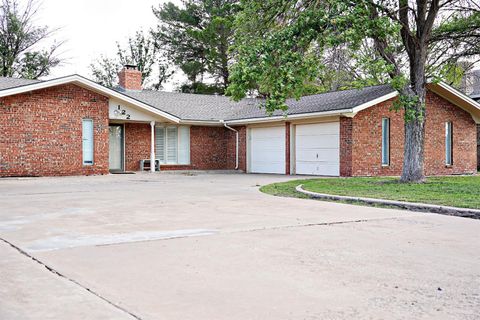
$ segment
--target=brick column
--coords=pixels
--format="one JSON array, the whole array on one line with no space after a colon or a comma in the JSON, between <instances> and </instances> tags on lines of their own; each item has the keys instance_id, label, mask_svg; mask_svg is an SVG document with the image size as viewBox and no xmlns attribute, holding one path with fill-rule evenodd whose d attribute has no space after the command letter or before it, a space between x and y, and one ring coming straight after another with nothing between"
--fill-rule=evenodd
<instances>
[{"instance_id":1,"label":"brick column","mask_svg":"<svg viewBox=\"0 0 480 320\"><path fill-rule=\"evenodd\" d=\"M285 144L286 142L285 149L286 151L285 158L286 156L285 161L286 165L285 172L287 175L290 175L290 145L291 147L290 138L290 122L286 122L285 125L285 137L286 135Z\"/></svg>"},{"instance_id":2,"label":"brick column","mask_svg":"<svg viewBox=\"0 0 480 320\"><path fill-rule=\"evenodd\" d=\"M353 142L352 139L352 135L353 119L346 117L340 117L340 176L345 177L352 176L352 170L353 172L352 164L353 166L352 159L352 146Z\"/></svg>"}]
</instances>

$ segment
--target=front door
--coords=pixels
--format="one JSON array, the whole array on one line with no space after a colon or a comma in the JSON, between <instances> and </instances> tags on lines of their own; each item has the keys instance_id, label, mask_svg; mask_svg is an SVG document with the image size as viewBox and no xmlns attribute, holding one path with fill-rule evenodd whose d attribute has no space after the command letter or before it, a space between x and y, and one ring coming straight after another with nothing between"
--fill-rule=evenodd
<instances>
[{"instance_id":1,"label":"front door","mask_svg":"<svg viewBox=\"0 0 480 320\"><path fill-rule=\"evenodd\" d=\"M124 146L124 142L123 125L119 124L110 124L109 127L109 169L115 171L124 171L124 158L123 160L124 152L123 148Z\"/></svg>"}]
</instances>

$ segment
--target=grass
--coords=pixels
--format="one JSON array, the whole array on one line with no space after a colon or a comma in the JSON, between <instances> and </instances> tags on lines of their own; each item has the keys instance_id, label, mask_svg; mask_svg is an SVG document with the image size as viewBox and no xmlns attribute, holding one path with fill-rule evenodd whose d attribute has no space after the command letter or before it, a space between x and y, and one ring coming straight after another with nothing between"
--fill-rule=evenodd
<instances>
[{"instance_id":1,"label":"grass","mask_svg":"<svg viewBox=\"0 0 480 320\"><path fill-rule=\"evenodd\" d=\"M305 180L295 180L282 183L277 183L263 186L260 190L265 193L280 196L306 198L309 197L297 192L294 188L302 183L305 190L321 193L336 195L353 196L414 202L469 208L480 209L480 176L452 176L448 177L429 177L425 183L417 184L408 184L400 183L397 178L388 178L384 177L378 178L324 178Z\"/></svg>"}]
</instances>

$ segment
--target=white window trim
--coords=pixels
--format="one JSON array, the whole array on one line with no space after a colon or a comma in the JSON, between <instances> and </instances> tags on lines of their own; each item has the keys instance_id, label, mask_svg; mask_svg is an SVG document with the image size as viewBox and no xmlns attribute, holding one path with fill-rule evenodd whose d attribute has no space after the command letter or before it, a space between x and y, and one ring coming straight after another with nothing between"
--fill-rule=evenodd
<instances>
[{"instance_id":1,"label":"white window trim","mask_svg":"<svg viewBox=\"0 0 480 320\"><path fill-rule=\"evenodd\" d=\"M163 161L158 158L159 150L155 150L157 161L158 159L161 165L178 166L183 166L191 164L191 159L190 150L188 150L188 163L179 163L179 156L180 146L182 142L180 131L180 127L187 127L189 131L188 137L190 140L190 126L182 126L167 124L163 124L159 123L161 124L156 124L155 129L160 128L164 128L164 148L163 157L164 157ZM167 128L176 128L177 137L176 139L177 143L176 152L176 163L168 163L167 158L168 149ZM187 142L190 148L190 141Z\"/></svg>"}]
</instances>

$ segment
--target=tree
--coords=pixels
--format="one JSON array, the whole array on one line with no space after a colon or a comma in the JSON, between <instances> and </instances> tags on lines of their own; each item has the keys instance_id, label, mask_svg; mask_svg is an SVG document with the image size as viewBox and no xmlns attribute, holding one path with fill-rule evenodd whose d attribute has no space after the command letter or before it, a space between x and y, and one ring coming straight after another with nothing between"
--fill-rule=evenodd
<instances>
[{"instance_id":1,"label":"tree","mask_svg":"<svg viewBox=\"0 0 480 320\"><path fill-rule=\"evenodd\" d=\"M128 38L126 48L117 42L117 50L115 58L110 58L105 56L101 56L90 65L90 70L92 74L94 81L110 88L115 87L118 83L118 72L125 64L135 64L142 73L142 85L146 88L151 88L158 91L166 81L173 73L169 68L163 58L162 52L158 50L153 40L150 36L145 36L143 32L137 31L134 36Z\"/></svg>"},{"instance_id":2,"label":"tree","mask_svg":"<svg viewBox=\"0 0 480 320\"><path fill-rule=\"evenodd\" d=\"M39 8L35 0L27 0L25 7L21 9L17 0L2 0L0 7L0 75L6 77L19 77L33 79L48 75L52 69L60 64L61 60L57 54L58 49L64 42L59 42L55 43L46 49L39 48L39 44L54 34L56 30L52 30L45 26L39 26L35 25L35 20Z\"/></svg>"},{"instance_id":3,"label":"tree","mask_svg":"<svg viewBox=\"0 0 480 320\"><path fill-rule=\"evenodd\" d=\"M272 0L263 1L253 0L242 0L242 10L236 21L235 43L233 47L236 62L231 69L229 92L236 100L243 98L248 91L254 89L266 96L265 108L270 112L276 109L286 110L285 100L289 97L299 98L305 91L305 84L315 79L324 67L319 57L335 46L344 45L354 52L363 47L369 47L372 54L355 57L353 63L363 66L365 71L389 82L401 94L393 106L404 111L405 129L404 158L401 182L420 182L424 180L423 162L424 158L424 135L426 87L428 81L437 81L444 71L447 64L456 64L459 60L477 58L480 53L480 5L474 0L322 0L300 1Z\"/></svg>"},{"instance_id":4,"label":"tree","mask_svg":"<svg viewBox=\"0 0 480 320\"><path fill-rule=\"evenodd\" d=\"M230 59L228 49L232 41L233 33L233 24L235 15L238 10L238 0L184 0L182 8L171 2L165 3L153 11L158 20L157 30L152 30L152 34L155 38L157 45L166 51L170 60L186 74L189 83L184 85L182 90L200 93L204 92L203 90L223 93L228 84ZM211 76L215 81L215 85L208 85L204 83L204 76Z\"/></svg>"}]
</instances>

